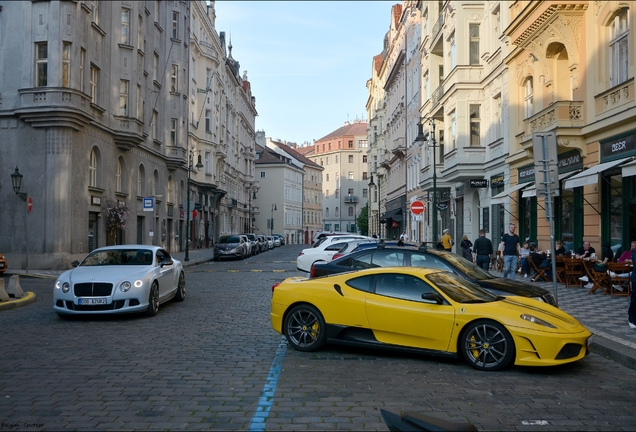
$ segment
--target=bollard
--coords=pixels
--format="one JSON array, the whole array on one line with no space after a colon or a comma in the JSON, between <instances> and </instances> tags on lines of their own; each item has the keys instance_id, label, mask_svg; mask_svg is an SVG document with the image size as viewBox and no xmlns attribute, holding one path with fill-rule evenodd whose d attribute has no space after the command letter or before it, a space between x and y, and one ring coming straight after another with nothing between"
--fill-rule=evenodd
<instances>
[{"instance_id":1,"label":"bollard","mask_svg":"<svg viewBox=\"0 0 636 432\"><path fill-rule=\"evenodd\" d=\"M5 289L5 285L3 277L1 280L0 278L0 302L7 301L11 300Z\"/></svg>"},{"instance_id":2,"label":"bollard","mask_svg":"<svg viewBox=\"0 0 636 432\"><path fill-rule=\"evenodd\" d=\"M19 275L14 275L10 277L9 285L6 291L8 295L12 298L17 298L15 299L23 298L25 295L20 285L19 279Z\"/></svg>"}]
</instances>

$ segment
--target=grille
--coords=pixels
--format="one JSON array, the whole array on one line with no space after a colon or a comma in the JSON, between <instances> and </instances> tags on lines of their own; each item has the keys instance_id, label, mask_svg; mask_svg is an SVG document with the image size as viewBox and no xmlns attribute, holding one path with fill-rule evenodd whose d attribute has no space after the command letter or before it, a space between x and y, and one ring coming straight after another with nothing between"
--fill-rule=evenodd
<instances>
[{"instance_id":1,"label":"grille","mask_svg":"<svg viewBox=\"0 0 636 432\"><path fill-rule=\"evenodd\" d=\"M79 283L74 285L74 295L78 297L99 297L110 296L113 288L113 284L107 283Z\"/></svg>"},{"instance_id":2,"label":"grille","mask_svg":"<svg viewBox=\"0 0 636 432\"><path fill-rule=\"evenodd\" d=\"M564 346L556 357L556 359L567 359L572 358L578 356L581 350L582 346L578 344L573 343L569 343Z\"/></svg>"},{"instance_id":3,"label":"grille","mask_svg":"<svg viewBox=\"0 0 636 432\"><path fill-rule=\"evenodd\" d=\"M80 311L104 311L121 309L125 305L125 300L119 300L107 305L76 305L71 301L66 301L66 307L71 310Z\"/></svg>"}]
</instances>

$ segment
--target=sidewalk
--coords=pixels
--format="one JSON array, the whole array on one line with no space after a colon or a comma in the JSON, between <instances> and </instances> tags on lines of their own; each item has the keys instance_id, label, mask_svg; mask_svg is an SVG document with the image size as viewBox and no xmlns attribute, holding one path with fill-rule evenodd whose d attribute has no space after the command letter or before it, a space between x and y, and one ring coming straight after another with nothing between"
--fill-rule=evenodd
<instances>
[{"instance_id":1,"label":"sidewalk","mask_svg":"<svg viewBox=\"0 0 636 432\"><path fill-rule=\"evenodd\" d=\"M630 329L627 323L627 311L629 303L629 297L611 297L598 292L588 296L588 289L572 288L567 288L562 284L557 283L556 295L560 308L573 316L583 324L594 334L590 348L592 352L610 359L632 369L636 370L636 330ZM181 261L184 267L188 267L213 260L213 249L196 249L189 251L189 261L185 262L185 252L173 254L175 258ZM24 270L9 269L2 277L6 278L16 273L22 277L56 277L63 272L58 270ZM28 305L23 299L0 303L0 311L20 306L15 302L23 302ZM536 282L535 284L547 290L554 291L553 282ZM501 272L491 271L492 274L501 277ZM516 274L516 279L529 280Z\"/></svg>"}]
</instances>

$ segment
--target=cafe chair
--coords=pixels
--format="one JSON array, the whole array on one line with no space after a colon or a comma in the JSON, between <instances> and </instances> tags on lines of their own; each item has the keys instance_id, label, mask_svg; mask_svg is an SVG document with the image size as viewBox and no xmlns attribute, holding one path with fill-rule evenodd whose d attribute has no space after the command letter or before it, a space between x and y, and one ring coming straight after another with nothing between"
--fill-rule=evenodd
<instances>
[{"instance_id":1,"label":"cafe chair","mask_svg":"<svg viewBox=\"0 0 636 432\"><path fill-rule=\"evenodd\" d=\"M565 262L567 258L565 255L556 255L555 258L556 274L557 282L558 282L562 284L566 284L566 267Z\"/></svg>"},{"instance_id":2,"label":"cafe chair","mask_svg":"<svg viewBox=\"0 0 636 432\"><path fill-rule=\"evenodd\" d=\"M579 278L585 274L586 274L585 270L583 269L582 260L575 258L566 258L564 262L565 266L565 284L567 288L573 286L578 288L582 288L583 282Z\"/></svg>"},{"instance_id":3,"label":"cafe chair","mask_svg":"<svg viewBox=\"0 0 636 432\"><path fill-rule=\"evenodd\" d=\"M602 291L605 295L610 295L610 283L609 276L606 270L600 272L595 270L594 267L596 263L592 261L584 261L584 267L587 273L589 280L593 285L588 292L588 295L594 294L598 290Z\"/></svg>"},{"instance_id":4,"label":"cafe chair","mask_svg":"<svg viewBox=\"0 0 636 432\"><path fill-rule=\"evenodd\" d=\"M633 267L631 263L622 263L610 262L608 265L609 287L611 296L629 296L631 289L629 276L619 276L622 275L631 273Z\"/></svg>"},{"instance_id":5,"label":"cafe chair","mask_svg":"<svg viewBox=\"0 0 636 432\"><path fill-rule=\"evenodd\" d=\"M526 257L532 274L533 270L535 273L531 281L536 282L541 280L549 282L551 281L546 274L548 267L540 268L536 265L531 256Z\"/></svg>"}]
</instances>

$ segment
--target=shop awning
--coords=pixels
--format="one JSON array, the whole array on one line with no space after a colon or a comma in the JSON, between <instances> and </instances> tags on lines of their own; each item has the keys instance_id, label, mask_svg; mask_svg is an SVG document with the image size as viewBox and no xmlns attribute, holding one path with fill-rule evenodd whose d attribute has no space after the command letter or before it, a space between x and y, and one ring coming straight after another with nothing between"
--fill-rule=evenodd
<instances>
[{"instance_id":1,"label":"shop awning","mask_svg":"<svg viewBox=\"0 0 636 432\"><path fill-rule=\"evenodd\" d=\"M563 188L570 189L587 185L598 184L598 176L601 172L626 162L631 158L624 158L622 159L616 160L599 164L593 167L583 171L576 175L566 180Z\"/></svg>"},{"instance_id":2,"label":"shop awning","mask_svg":"<svg viewBox=\"0 0 636 432\"><path fill-rule=\"evenodd\" d=\"M524 198L531 197L535 197L537 189L535 188L537 187L536 182L533 186L523 190L522 197ZM558 181L560 182L564 179L566 179L576 174L579 171L571 171L573 172L564 173L559 175L558 177ZM557 188L554 195L557 196L559 195L559 191Z\"/></svg>"},{"instance_id":3,"label":"shop awning","mask_svg":"<svg viewBox=\"0 0 636 432\"><path fill-rule=\"evenodd\" d=\"M622 176L624 177L628 177L635 176L636 174L636 160L633 161L626 164L622 166Z\"/></svg>"},{"instance_id":4,"label":"shop awning","mask_svg":"<svg viewBox=\"0 0 636 432\"><path fill-rule=\"evenodd\" d=\"M400 221L403 219L402 214L402 209L400 208L398 209L390 210L388 211L379 218L382 219L391 219L395 221Z\"/></svg>"},{"instance_id":5,"label":"shop awning","mask_svg":"<svg viewBox=\"0 0 636 432\"><path fill-rule=\"evenodd\" d=\"M515 185L492 197L491 196L490 204L501 204L505 203L506 198L508 198L511 194L520 190L528 187L534 185L533 181L527 183L523 183Z\"/></svg>"}]
</instances>

